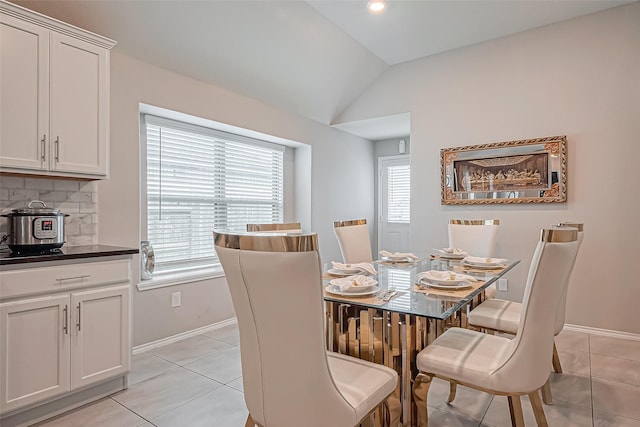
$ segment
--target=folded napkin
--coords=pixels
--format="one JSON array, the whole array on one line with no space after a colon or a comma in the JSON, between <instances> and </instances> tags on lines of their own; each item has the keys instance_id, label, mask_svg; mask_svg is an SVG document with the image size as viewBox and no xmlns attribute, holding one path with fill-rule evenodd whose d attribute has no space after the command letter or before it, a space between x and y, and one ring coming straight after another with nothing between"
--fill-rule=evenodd
<instances>
[{"instance_id":1,"label":"folded napkin","mask_svg":"<svg viewBox=\"0 0 640 427\"><path fill-rule=\"evenodd\" d=\"M355 290L358 288L365 289L376 284L378 282L369 276L359 275L354 275L346 277L332 280L331 284L338 286L342 292L351 291Z\"/></svg>"},{"instance_id":2,"label":"folded napkin","mask_svg":"<svg viewBox=\"0 0 640 427\"><path fill-rule=\"evenodd\" d=\"M345 264L333 261L332 262L332 268L339 270L354 270L368 273L374 275L378 274L374 267L371 263L365 262L349 264Z\"/></svg>"},{"instance_id":3,"label":"folded napkin","mask_svg":"<svg viewBox=\"0 0 640 427\"><path fill-rule=\"evenodd\" d=\"M457 255L461 255L466 253L466 252L459 248L443 248L438 250L446 254Z\"/></svg>"},{"instance_id":4,"label":"folded napkin","mask_svg":"<svg viewBox=\"0 0 640 427\"><path fill-rule=\"evenodd\" d=\"M430 280L431 279L435 279L440 281L457 280L465 280L474 281L477 279L469 275L451 271L446 271L431 270L423 272L416 274L416 280L419 281L422 279Z\"/></svg>"},{"instance_id":5,"label":"folded napkin","mask_svg":"<svg viewBox=\"0 0 640 427\"><path fill-rule=\"evenodd\" d=\"M419 259L415 254L411 253L406 253L396 252L392 253L385 250L382 250L378 252L382 256L392 260L407 259L409 259L415 261Z\"/></svg>"},{"instance_id":6,"label":"folded napkin","mask_svg":"<svg viewBox=\"0 0 640 427\"><path fill-rule=\"evenodd\" d=\"M466 262L474 264L483 264L487 265L492 264L500 264L504 263L508 261L508 259L498 258L492 258L480 257L468 256L463 259L463 262Z\"/></svg>"}]
</instances>

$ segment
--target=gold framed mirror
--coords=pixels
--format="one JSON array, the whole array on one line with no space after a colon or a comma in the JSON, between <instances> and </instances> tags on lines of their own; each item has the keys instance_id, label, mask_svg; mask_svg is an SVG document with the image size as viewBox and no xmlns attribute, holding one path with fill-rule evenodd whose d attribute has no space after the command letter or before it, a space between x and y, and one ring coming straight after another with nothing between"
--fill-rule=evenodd
<instances>
[{"instance_id":1,"label":"gold framed mirror","mask_svg":"<svg viewBox=\"0 0 640 427\"><path fill-rule=\"evenodd\" d=\"M524 203L561 203L567 201L567 145L566 136L554 136L534 139L520 140L441 149L441 203L445 205L469 204Z\"/></svg>"}]
</instances>

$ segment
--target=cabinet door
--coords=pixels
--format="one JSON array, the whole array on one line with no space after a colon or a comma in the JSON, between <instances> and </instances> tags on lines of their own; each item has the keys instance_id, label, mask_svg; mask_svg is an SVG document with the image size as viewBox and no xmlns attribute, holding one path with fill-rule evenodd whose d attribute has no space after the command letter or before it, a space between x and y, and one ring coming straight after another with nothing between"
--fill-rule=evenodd
<instances>
[{"instance_id":1,"label":"cabinet door","mask_svg":"<svg viewBox=\"0 0 640 427\"><path fill-rule=\"evenodd\" d=\"M130 352L129 311L130 285L123 285L104 289L90 290L71 294L72 318L71 327L73 337L71 347L71 385L72 389L85 386L93 383L128 371L130 366Z\"/></svg>"},{"instance_id":2,"label":"cabinet door","mask_svg":"<svg viewBox=\"0 0 640 427\"><path fill-rule=\"evenodd\" d=\"M106 176L107 172L108 116L109 112L108 61L108 50L62 34L51 33L51 84L50 88L51 104L51 154L49 168L54 171Z\"/></svg>"},{"instance_id":3,"label":"cabinet door","mask_svg":"<svg viewBox=\"0 0 640 427\"><path fill-rule=\"evenodd\" d=\"M5 412L67 392L70 388L69 352L70 348L68 323L69 295L29 299L0 304L0 341L0 412Z\"/></svg>"},{"instance_id":4,"label":"cabinet door","mask_svg":"<svg viewBox=\"0 0 640 427\"><path fill-rule=\"evenodd\" d=\"M0 167L40 170L47 167L44 160L48 154L45 146L48 142L49 60L49 30L20 20L0 12Z\"/></svg>"}]
</instances>

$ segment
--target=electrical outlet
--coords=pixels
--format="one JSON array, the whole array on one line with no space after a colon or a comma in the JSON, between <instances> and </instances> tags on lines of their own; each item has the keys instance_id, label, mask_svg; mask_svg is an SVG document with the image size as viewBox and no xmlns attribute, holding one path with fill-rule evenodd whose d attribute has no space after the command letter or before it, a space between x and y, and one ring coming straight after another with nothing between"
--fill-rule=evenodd
<instances>
[{"instance_id":1,"label":"electrical outlet","mask_svg":"<svg viewBox=\"0 0 640 427\"><path fill-rule=\"evenodd\" d=\"M171 306L172 308L181 306L181 292L175 292L171 294Z\"/></svg>"},{"instance_id":2,"label":"electrical outlet","mask_svg":"<svg viewBox=\"0 0 640 427\"><path fill-rule=\"evenodd\" d=\"M502 291L506 292L508 289L508 280L506 279L498 279L497 289L500 291Z\"/></svg>"}]
</instances>

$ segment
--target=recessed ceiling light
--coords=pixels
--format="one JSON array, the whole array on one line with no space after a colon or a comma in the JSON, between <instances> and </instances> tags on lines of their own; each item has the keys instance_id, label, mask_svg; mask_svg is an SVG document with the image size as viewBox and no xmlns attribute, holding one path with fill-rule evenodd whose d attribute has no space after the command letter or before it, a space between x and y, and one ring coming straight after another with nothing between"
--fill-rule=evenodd
<instances>
[{"instance_id":1,"label":"recessed ceiling light","mask_svg":"<svg viewBox=\"0 0 640 427\"><path fill-rule=\"evenodd\" d=\"M370 12L375 14L382 13L386 8L386 4L385 0L369 0L367 7Z\"/></svg>"}]
</instances>

